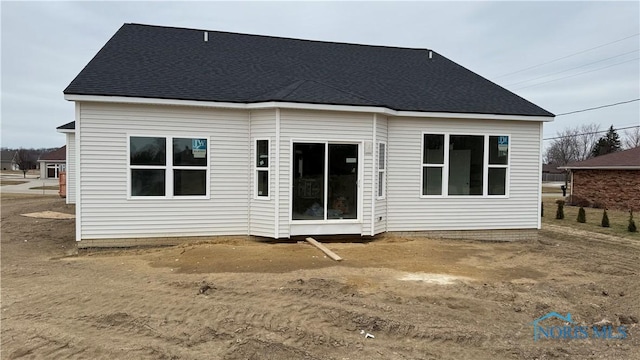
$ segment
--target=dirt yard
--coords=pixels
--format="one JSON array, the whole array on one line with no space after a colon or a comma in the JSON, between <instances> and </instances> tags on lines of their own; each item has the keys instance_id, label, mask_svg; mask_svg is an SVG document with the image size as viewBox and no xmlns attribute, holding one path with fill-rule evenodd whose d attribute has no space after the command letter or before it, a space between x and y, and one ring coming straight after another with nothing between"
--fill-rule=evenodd
<instances>
[{"instance_id":1,"label":"dirt yard","mask_svg":"<svg viewBox=\"0 0 640 360\"><path fill-rule=\"evenodd\" d=\"M2 195L1 250L1 359L493 359L640 359L640 285L640 243L632 240L555 229L544 231L540 239L515 243L499 243L388 237L365 243L334 243L326 245L346 260L338 264L307 243L265 243L221 238L214 243L147 249L82 251L78 255L74 241L74 220L27 218L19 214L47 211L73 213L74 209L57 197ZM626 326L627 339L533 339L533 320L552 311L565 315L570 312L575 325L611 324L615 330L620 325Z\"/></svg>"}]
</instances>

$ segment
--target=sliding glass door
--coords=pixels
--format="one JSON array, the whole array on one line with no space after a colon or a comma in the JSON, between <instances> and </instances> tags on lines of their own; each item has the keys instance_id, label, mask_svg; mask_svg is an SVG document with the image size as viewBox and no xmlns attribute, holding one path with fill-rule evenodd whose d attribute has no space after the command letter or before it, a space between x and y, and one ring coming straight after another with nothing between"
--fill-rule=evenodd
<instances>
[{"instance_id":1,"label":"sliding glass door","mask_svg":"<svg viewBox=\"0 0 640 360\"><path fill-rule=\"evenodd\" d=\"M325 220L358 219L358 193L359 159L358 144L330 143L293 143L292 220Z\"/></svg>"}]
</instances>

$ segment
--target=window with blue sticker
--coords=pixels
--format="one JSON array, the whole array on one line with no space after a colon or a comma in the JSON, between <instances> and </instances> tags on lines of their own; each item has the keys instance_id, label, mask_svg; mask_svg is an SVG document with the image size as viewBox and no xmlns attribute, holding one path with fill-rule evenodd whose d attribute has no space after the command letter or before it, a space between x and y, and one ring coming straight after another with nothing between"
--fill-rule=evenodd
<instances>
[{"instance_id":1,"label":"window with blue sticker","mask_svg":"<svg viewBox=\"0 0 640 360\"><path fill-rule=\"evenodd\" d=\"M203 138L142 136L129 136L129 157L130 197L163 197L167 198L192 196L197 197L208 196L208 140Z\"/></svg>"}]
</instances>

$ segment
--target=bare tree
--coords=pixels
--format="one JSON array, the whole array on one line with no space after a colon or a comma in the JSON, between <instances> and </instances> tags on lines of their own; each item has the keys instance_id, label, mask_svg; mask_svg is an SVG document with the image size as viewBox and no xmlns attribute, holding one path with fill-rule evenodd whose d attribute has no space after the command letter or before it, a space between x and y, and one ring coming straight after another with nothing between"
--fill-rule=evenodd
<instances>
[{"instance_id":1,"label":"bare tree","mask_svg":"<svg viewBox=\"0 0 640 360\"><path fill-rule=\"evenodd\" d=\"M550 163L557 164L561 166L570 162L586 160L591 157L592 150L599 137L598 134L599 128L599 124L584 124L573 127L568 127L560 131L556 135L557 138L552 141L545 154L545 162Z\"/></svg>"},{"instance_id":2,"label":"bare tree","mask_svg":"<svg viewBox=\"0 0 640 360\"><path fill-rule=\"evenodd\" d=\"M575 135L576 143L576 157L575 161L582 161L587 159L591 157L593 148L597 142L599 138L599 134L600 126L597 124L591 123L593 124L584 124L575 128L576 136Z\"/></svg>"},{"instance_id":3,"label":"bare tree","mask_svg":"<svg viewBox=\"0 0 640 360\"><path fill-rule=\"evenodd\" d=\"M625 149L629 149L634 148L640 146L640 126L628 129L623 132L623 148Z\"/></svg>"},{"instance_id":4,"label":"bare tree","mask_svg":"<svg viewBox=\"0 0 640 360\"><path fill-rule=\"evenodd\" d=\"M18 155L16 162L20 169L23 173L23 177L26 178L26 173L30 170L36 168L37 162L39 156L39 152L33 149L24 149L22 148L17 150Z\"/></svg>"}]
</instances>

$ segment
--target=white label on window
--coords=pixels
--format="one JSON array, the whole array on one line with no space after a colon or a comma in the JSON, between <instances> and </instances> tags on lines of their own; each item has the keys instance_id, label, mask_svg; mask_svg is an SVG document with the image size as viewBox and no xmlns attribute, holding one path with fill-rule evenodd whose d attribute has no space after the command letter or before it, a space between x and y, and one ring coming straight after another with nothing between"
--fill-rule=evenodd
<instances>
[{"instance_id":1,"label":"white label on window","mask_svg":"<svg viewBox=\"0 0 640 360\"><path fill-rule=\"evenodd\" d=\"M355 158L346 158L346 163L356 163L357 161L357 159Z\"/></svg>"}]
</instances>

